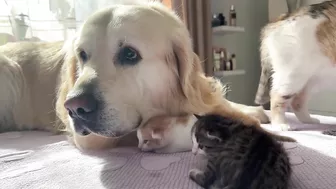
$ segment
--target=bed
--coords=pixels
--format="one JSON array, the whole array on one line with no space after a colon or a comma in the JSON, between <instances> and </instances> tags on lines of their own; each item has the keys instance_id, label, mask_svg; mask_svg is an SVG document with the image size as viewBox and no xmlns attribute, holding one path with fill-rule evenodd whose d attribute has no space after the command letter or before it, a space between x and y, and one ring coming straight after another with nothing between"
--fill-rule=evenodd
<instances>
[{"instance_id":1,"label":"bed","mask_svg":"<svg viewBox=\"0 0 336 189\"><path fill-rule=\"evenodd\" d=\"M65 136L55 135L45 132L30 131L32 132L12 132L0 134L0 188L7 189L37 189L41 188L56 189L80 188L85 189L99 188L118 189L198 189L199 187L188 179L188 171L192 168L203 165L204 161L199 157L195 157L190 152L170 154L163 154L143 153L133 147L113 149L102 152L81 152L72 146L67 140ZM314 115L322 121L320 125L301 125L291 113L287 113L287 117L297 131L281 132L281 134L296 138L299 143L288 143L284 144L289 153L294 172L291 180L290 189L334 189L336 185L336 137L322 135L320 131L330 128L336 128L336 118Z\"/></svg>"}]
</instances>

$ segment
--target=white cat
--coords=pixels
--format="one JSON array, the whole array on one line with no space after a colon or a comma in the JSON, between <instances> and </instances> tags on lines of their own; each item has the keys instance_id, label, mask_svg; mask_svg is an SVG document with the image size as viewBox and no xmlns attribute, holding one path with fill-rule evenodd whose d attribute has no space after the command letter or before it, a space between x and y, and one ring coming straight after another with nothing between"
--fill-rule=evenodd
<instances>
[{"instance_id":1,"label":"white cat","mask_svg":"<svg viewBox=\"0 0 336 189\"><path fill-rule=\"evenodd\" d=\"M164 116L160 116L154 117L150 119L143 125L137 130L137 135L139 142L138 147L143 151L152 151L158 153L171 153L178 152L191 151L192 147L191 130L192 127L197 120L194 115L188 115L184 116L176 117Z\"/></svg>"},{"instance_id":2,"label":"white cat","mask_svg":"<svg viewBox=\"0 0 336 189\"><path fill-rule=\"evenodd\" d=\"M271 120L272 124L276 130L287 130L290 128L285 119L285 112L288 106L290 105L297 118L303 123L319 123L319 120L311 117L308 111L308 100L312 93L328 88L335 88L336 76L336 34L335 30L336 22L336 0L328 1L303 7L290 14L284 15L274 22L270 23L263 28L261 39L261 55L262 65L271 64L273 71L272 78L271 101Z\"/></svg>"}]
</instances>

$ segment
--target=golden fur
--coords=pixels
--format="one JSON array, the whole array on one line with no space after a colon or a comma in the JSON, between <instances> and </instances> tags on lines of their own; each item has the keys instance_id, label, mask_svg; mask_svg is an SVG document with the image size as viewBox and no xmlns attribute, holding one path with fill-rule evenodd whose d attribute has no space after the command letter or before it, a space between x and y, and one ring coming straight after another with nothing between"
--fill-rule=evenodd
<instances>
[{"instance_id":1,"label":"golden fur","mask_svg":"<svg viewBox=\"0 0 336 189\"><path fill-rule=\"evenodd\" d=\"M0 101L11 103L3 107L0 113L2 120L9 120L13 123L7 129L4 124L0 124L0 130L6 130L29 129L34 128L52 130L65 130L70 133L76 146L80 148L91 149L107 148L118 144L121 139L126 139L126 143L136 140L132 131L152 117L163 114L177 116L184 114L199 114L216 111L224 115L234 117L249 125L259 125L258 119L265 123L268 119L261 107L251 107L227 101L223 97L222 84L213 78L204 75L199 58L193 51L188 31L181 20L170 10L159 3L142 3L133 5L117 5L101 10L90 16L74 39L64 45L60 43L22 43L10 44L0 47L0 53L8 57L0 60L0 74L7 77L0 81L0 86L9 90L3 89L0 95ZM86 84L91 84L96 80L95 88L102 97L105 108L100 112L102 124L106 128L106 132L112 136L116 130L128 133L125 137L105 137L99 134L90 134L86 136L81 136L74 132L73 124L64 105L70 93L88 89ZM123 67L111 57L117 53L119 40L134 45L142 54L143 59L138 65ZM90 60L85 64L78 59L78 49L86 49L90 54ZM8 116L3 112L10 112Z\"/></svg>"}]
</instances>

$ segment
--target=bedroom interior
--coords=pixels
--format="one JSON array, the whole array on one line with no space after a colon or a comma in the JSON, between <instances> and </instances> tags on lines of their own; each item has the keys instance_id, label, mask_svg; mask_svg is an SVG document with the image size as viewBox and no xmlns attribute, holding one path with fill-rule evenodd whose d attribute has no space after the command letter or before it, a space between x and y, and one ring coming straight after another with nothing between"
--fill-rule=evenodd
<instances>
[{"instance_id":1,"label":"bedroom interior","mask_svg":"<svg viewBox=\"0 0 336 189\"><path fill-rule=\"evenodd\" d=\"M129 148L123 147L100 152L81 152L68 142L66 136L37 131L23 132L16 132L0 133L0 188L17 189L33 188L64 189L70 188L149 189L195 189L202 188L188 180L188 172L192 167L201 165L202 160L188 152L169 154L157 154L140 152L134 147ZM255 98L258 87L261 69L260 62L260 31L269 22L282 14L306 5L322 2L324 0L159 0L165 5L171 8L180 16L190 32L194 47L194 52L200 57L206 75L216 77L229 88L226 98L232 101L249 105L255 105ZM10 42L21 41L56 41L69 39L75 35L77 30L88 16L97 10L113 3L133 0L0 0L0 46ZM321 124L302 125L291 112L286 115L289 121L298 131L282 131L281 134L295 138L299 143L284 143L286 149L289 153L294 172L290 184L290 189L333 189L336 184L335 176L336 164L336 140L334 136L321 135L320 130L335 128L336 124L336 99L333 92L327 91L315 95L309 103L309 111L317 118L321 120ZM224 24L219 24L218 14L222 14L225 18ZM262 127L267 128L272 124L263 124ZM232 13L234 7L235 14L232 19ZM221 58L224 53L226 59ZM267 110L270 105L265 105ZM234 58L230 59L234 53Z\"/></svg>"},{"instance_id":2,"label":"bedroom interior","mask_svg":"<svg viewBox=\"0 0 336 189\"><path fill-rule=\"evenodd\" d=\"M251 105L255 105L254 100L259 81L260 73L260 60L259 56L260 30L267 23L288 10L287 1L267 0L260 0L255 2L243 0L239 1L231 0L215 0L186 3L182 7L177 0L163 0L168 6L172 6L180 14L189 19L185 21L189 26L195 45L195 51L204 62L204 69L207 74L216 76L229 86L230 91L226 97L230 100L241 103ZM56 1L58 0L34 1L16 0L8 1L2 0L0 3L0 45L10 41L19 40L25 40L36 41L40 40L49 41L54 41L66 39L72 36L86 17L96 9L112 2L103 0L95 1ZM323 115L336 115L336 111L331 102L335 101L329 91L315 95L309 104L310 111ZM224 72L222 70L214 72L215 67L212 48L216 47L225 48L228 53L235 54L236 68L234 71ZM224 14L227 22L229 22L229 13L231 5L235 5L237 13L237 27L228 26L228 25L215 28L211 28L211 20L205 19L205 15L209 14L214 15L220 13ZM320 2L324 0L288 0L288 4L295 4L297 7ZM197 7L198 12L189 11L188 15L182 13ZM264 107L269 109L269 104ZM13 5L13 9L8 8ZM37 9L42 11L32 11Z\"/></svg>"}]
</instances>

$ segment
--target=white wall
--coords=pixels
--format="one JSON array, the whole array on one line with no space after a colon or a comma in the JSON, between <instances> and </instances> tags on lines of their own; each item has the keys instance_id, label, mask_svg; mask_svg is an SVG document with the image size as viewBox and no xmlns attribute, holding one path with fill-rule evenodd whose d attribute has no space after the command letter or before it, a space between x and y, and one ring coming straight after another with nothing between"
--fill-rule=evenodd
<instances>
[{"instance_id":1,"label":"white wall","mask_svg":"<svg viewBox=\"0 0 336 189\"><path fill-rule=\"evenodd\" d=\"M286 0L269 0L269 20L273 20L277 18L280 15L287 12L288 10L286 2Z\"/></svg>"},{"instance_id":2,"label":"white wall","mask_svg":"<svg viewBox=\"0 0 336 189\"><path fill-rule=\"evenodd\" d=\"M301 0L301 5L307 5L311 4L320 3L324 1L327 1L325 0Z\"/></svg>"},{"instance_id":3,"label":"white wall","mask_svg":"<svg viewBox=\"0 0 336 189\"><path fill-rule=\"evenodd\" d=\"M232 92L229 93L228 99L245 104L253 104L257 87L259 82L260 72L259 43L260 30L268 21L268 0L212 0L212 12L215 13L223 12L228 19L228 13L231 4L235 5L237 13L237 25L245 27L245 33L241 33L225 36L217 36L213 37L213 41L214 45L228 48L229 52L237 54L237 69L242 69L246 70L246 75L242 76L235 76L225 77L225 80L221 80L224 82L232 82Z\"/></svg>"},{"instance_id":4,"label":"white wall","mask_svg":"<svg viewBox=\"0 0 336 189\"><path fill-rule=\"evenodd\" d=\"M288 9L287 7L286 0L269 0L269 19L272 20L278 17L280 14L285 13L286 13ZM326 0L298 0L300 1L300 5L302 6L311 4L318 3L325 1Z\"/></svg>"}]
</instances>

